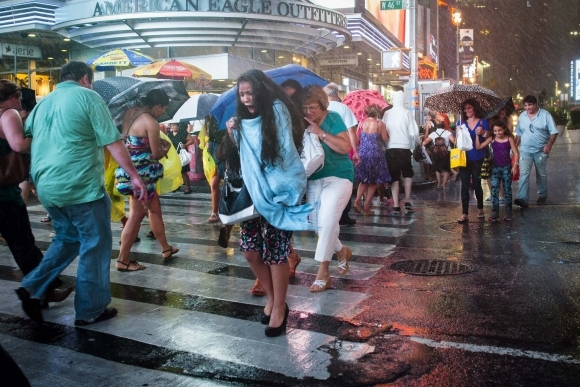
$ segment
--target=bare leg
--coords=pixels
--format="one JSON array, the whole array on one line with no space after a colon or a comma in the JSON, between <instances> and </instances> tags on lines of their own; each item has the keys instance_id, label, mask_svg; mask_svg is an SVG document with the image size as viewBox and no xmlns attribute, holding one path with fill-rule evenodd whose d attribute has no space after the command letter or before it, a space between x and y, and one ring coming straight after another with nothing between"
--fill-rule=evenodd
<instances>
[{"instance_id":1,"label":"bare leg","mask_svg":"<svg viewBox=\"0 0 580 387\"><path fill-rule=\"evenodd\" d=\"M391 188L393 200L393 206L396 207L400 207L399 202L399 188L400 182L398 181L396 181L391 183Z\"/></svg>"},{"instance_id":2,"label":"bare leg","mask_svg":"<svg viewBox=\"0 0 580 387\"><path fill-rule=\"evenodd\" d=\"M289 268L288 264L280 264L278 265L270 265L269 268L271 275L273 290L273 297L274 295L273 306L270 315L270 320L269 327L279 327L283 322L286 310L286 298L289 282Z\"/></svg>"},{"instance_id":3,"label":"bare leg","mask_svg":"<svg viewBox=\"0 0 580 387\"><path fill-rule=\"evenodd\" d=\"M116 268L131 270L137 270L139 266L132 263L128 266L129 262L129 254L132 246L139 232L141 222L145 215L145 209L144 204L130 196L129 200L130 208L130 216L124 226L121 235L121 244L118 259L119 262L116 263Z\"/></svg>"},{"instance_id":4,"label":"bare leg","mask_svg":"<svg viewBox=\"0 0 580 387\"><path fill-rule=\"evenodd\" d=\"M189 177L187 172L183 172L182 174L182 178L186 187L185 193L186 192L190 192L191 190Z\"/></svg>"},{"instance_id":5,"label":"bare leg","mask_svg":"<svg viewBox=\"0 0 580 387\"><path fill-rule=\"evenodd\" d=\"M355 203L359 203L359 205L360 205L363 195L364 195L367 188L368 184L364 183L359 183L358 187L357 188L357 193L355 201ZM367 198L365 196L365 202Z\"/></svg>"},{"instance_id":6,"label":"bare leg","mask_svg":"<svg viewBox=\"0 0 580 387\"><path fill-rule=\"evenodd\" d=\"M412 178L404 178L404 182L405 198L405 202L410 202L410 198L412 183Z\"/></svg>"},{"instance_id":7,"label":"bare leg","mask_svg":"<svg viewBox=\"0 0 580 387\"><path fill-rule=\"evenodd\" d=\"M159 198L156 194L148 203L148 212L150 227L162 249L162 251L166 251L171 249L171 247L168 243L166 237ZM170 255L169 252L164 255Z\"/></svg>"},{"instance_id":8,"label":"bare leg","mask_svg":"<svg viewBox=\"0 0 580 387\"><path fill-rule=\"evenodd\" d=\"M442 183L444 188L448 187L447 186L448 181L450 176L450 173L446 171L444 171L443 174L443 183Z\"/></svg>"},{"instance_id":9,"label":"bare leg","mask_svg":"<svg viewBox=\"0 0 580 387\"><path fill-rule=\"evenodd\" d=\"M377 188L379 199L379 205L383 205L386 199L385 196L385 188L384 184L379 184L378 183Z\"/></svg>"},{"instance_id":10,"label":"bare leg","mask_svg":"<svg viewBox=\"0 0 580 387\"><path fill-rule=\"evenodd\" d=\"M438 188L442 187L441 176L441 172L437 171L436 171L437 187Z\"/></svg>"},{"instance_id":11,"label":"bare leg","mask_svg":"<svg viewBox=\"0 0 580 387\"><path fill-rule=\"evenodd\" d=\"M270 315L273 307L274 297L274 293L272 281L272 277L270 269L266 264L265 266L261 253L254 251L247 251L242 253L247 261L251 269L254 274L258 279L266 291L266 293L268 300L264 310L265 315Z\"/></svg>"},{"instance_id":12,"label":"bare leg","mask_svg":"<svg viewBox=\"0 0 580 387\"><path fill-rule=\"evenodd\" d=\"M365 201L364 210L366 211L370 211L372 204L373 197L376 190L376 184L368 184L368 186L365 194L368 199Z\"/></svg>"},{"instance_id":13,"label":"bare leg","mask_svg":"<svg viewBox=\"0 0 580 387\"><path fill-rule=\"evenodd\" d=\"M219 175L215 175L211 180L210 189L211 187L212 214L213 213L218 213L219 204L220 192L219 186L220 182L220 178Z\"/></svg>"}]
</instances>

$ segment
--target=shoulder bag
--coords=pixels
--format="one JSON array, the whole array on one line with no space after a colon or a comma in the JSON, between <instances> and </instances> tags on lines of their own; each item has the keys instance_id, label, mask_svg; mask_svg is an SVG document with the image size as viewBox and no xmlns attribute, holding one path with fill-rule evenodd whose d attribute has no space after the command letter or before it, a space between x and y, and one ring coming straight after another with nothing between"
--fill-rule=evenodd
<instances>
[{"instance_id":1,"label":"shoulder bag","mask_svg":"<svg viewBox=\"0 0 580 387\"><path fill-rule=\"evenodd\" d=\"M324 165L324 150L317 135L311 133L305 129L303 137L303 149L302 153L300 157L302 162L305 169L306 175L307 178L314 173L322 169Z\"/></svg>"},{"instance_id":2,"label":"shoulder bag","mask_svg":"<svg viewBox=\"0 0 580 387\"><path fill-rule=\"evenodd\" d=\"M182 167L187 165L191 162L192 157L190 153L181 141L178 145L179 150L178 152L181 164Z\"/></svg>"},{"instance_id":3,"label":"shoulder bag","mask_svg":"<svg viewBox=\"0 0 580 387\"><path fill-rule=\"evenodd\" d=\"M220 219L224 225L229 225L238 223L261 216L257 212L244 182L239 176L235 176L228 170L226 170L224 181L221 191L218 214Z\"/></svg>"},{"instance_id":4,"label":"shoulder bag","mask_svg":"<svg viewBox=\"0 0 580 387\"><path fill-rule=\"evenodd\" d=\"M30 166L30 159L29 155L23 154L10 150L10 152L4 155L0 155L0 186L4 186L17 185L28 178ZM0 109L0 118L4 112L8 109Z\"/></svg>"}]
</instances>

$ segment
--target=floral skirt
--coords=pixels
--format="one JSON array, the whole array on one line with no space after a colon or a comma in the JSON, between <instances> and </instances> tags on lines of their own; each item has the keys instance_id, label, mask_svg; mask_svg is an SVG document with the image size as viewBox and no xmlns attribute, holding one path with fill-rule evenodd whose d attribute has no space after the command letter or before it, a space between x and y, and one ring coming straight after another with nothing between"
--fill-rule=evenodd
<instances>
[{"instance_id":1,"label":"floral skirt","mask_svg":"<svg viewBox=\"0 0 580 387\"><path fill-rule=\"evenodd\" d=\"M241 232L240 251L256 251L262 253L265 265L278 264L286 264L288 255L290 251L289 246L292 235L292 231L286 231L277 229L268 222L262 217L258 217L241 223Z\"/></svg>"}]
</instances>

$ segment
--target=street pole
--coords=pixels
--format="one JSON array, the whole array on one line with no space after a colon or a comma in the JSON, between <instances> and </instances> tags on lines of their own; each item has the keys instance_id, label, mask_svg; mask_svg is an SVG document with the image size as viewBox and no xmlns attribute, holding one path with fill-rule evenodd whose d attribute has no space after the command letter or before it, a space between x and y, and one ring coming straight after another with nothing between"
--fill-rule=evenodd
<instances>
[{"instance_id":1,"label":"street pole","mask_svg":"<svg viewBox=\"0 0 580 387\"><path fill-rule=\"evenodd\" d=\"M439 0L437 0L436 19L436 45L437 43L436 49L437 61L437 65L438 71L440 68L440 55L439 48L440 44L439 37ZM437 78L442 78L439 73Z\"/></svg>"},{"instance_id":2,"label":"street pole","mask_svg":"<svg viewBox=\"0 0 580 387\"><path fill-rule=\"evenodd\" d=\"M460 61L459 57L460 41L459 26L459 22L456 27L456 40L457 44L456 53L457 75L457 82L462 82L460 71Z\"/></svg>"},{"instance_id":3,"label":"street pole","mask_svg":"<svg viewBox=\"0 0 580 387\"><path fill-rule=\"evenodd\" d=\"M409 0L410 11L410 15L409 19L410 23L410 30L411 34L410 39L410 68L409 89L411 102L410 104L410 108L414 116L417 123L420 123L419 111L418 90L418 57L416 43L416 33L417 35L416 27L417 5L417 0Z\"/></svg>"}]
</instances>

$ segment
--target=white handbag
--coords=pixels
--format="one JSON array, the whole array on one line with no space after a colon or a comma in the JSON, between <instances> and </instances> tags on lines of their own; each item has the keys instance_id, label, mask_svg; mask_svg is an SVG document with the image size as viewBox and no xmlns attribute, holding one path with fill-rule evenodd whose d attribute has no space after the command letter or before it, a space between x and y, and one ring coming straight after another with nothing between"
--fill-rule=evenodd
<instances>
[{"instance_id":1,"label":"white handbag","mask_svg":"<svg viewBox=\"0 0 580 387\"><path fill-rule=\"evenodd\" d=\"M305 130L303 138L303 149L302 153L300 157L305 169L306 177L310 177L309 176L323 168L324 164L324 150L317 135L311 133L307 130Z\"/></svg>"},{"instance_id":2,"label":"white handbag","mask_svg":"<svg viewBox=\"0 0 580 387\"><path fill-rule=\"evenodd\" d=\"M470 135L469 130L465 124L463 124L458 127L456 131L457 143L456 147L461 150L466 151L468 151L473 149L473 142Z\"/></svg>"},{"instance_id":3,"label":"white handbag","mask_svg":"<svg viewBox=\"0 0 580 387\"><path fill-rule=\"evenodd\" d=\"M177 147L180 148L179 153L179 157L181 162L181 166L185 166L189 164L192 158L191 154L189 152L185 146L180 142Z\"/></svg>"}]
</instances>

